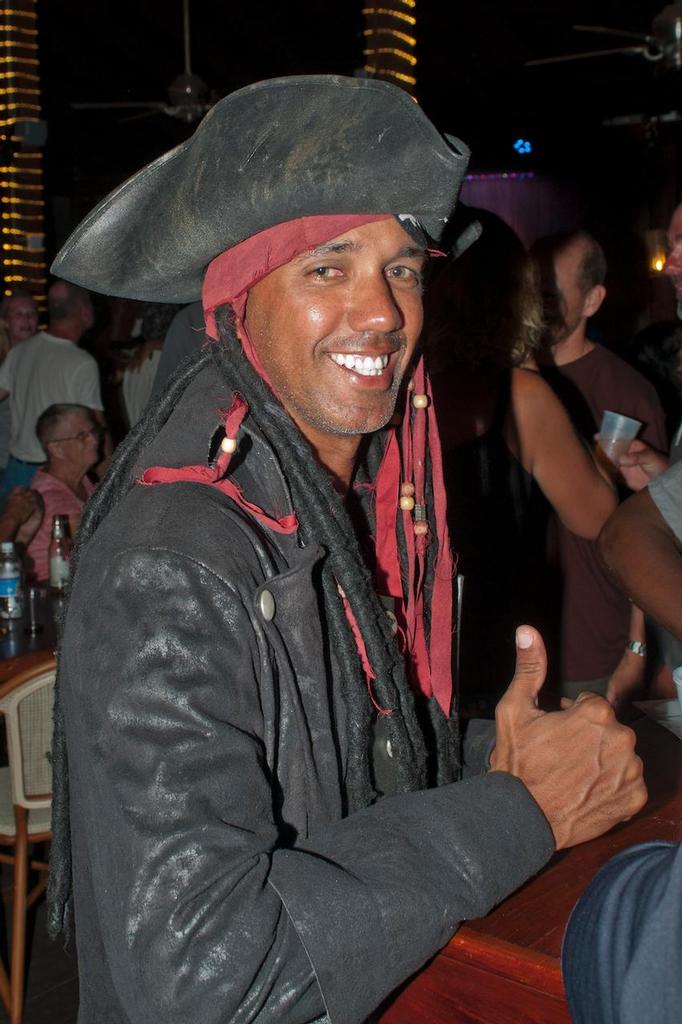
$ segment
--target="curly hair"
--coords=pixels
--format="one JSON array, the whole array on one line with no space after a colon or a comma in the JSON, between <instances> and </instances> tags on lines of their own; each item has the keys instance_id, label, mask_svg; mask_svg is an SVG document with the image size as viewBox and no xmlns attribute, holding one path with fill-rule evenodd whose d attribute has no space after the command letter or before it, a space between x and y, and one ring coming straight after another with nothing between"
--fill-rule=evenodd
<instances>
[{"instance_id":1,"label":"curly hair","mask_svg":"<svg viewBox=\"0 0 682 1024\"><path fill-rule=\"evenodd\" d=\"M500 369L523 364L537 347L543 325L541 299L535 268L517 235L502 219L490 212L474 211L483 228L481 238L456 261L451 259L434 274L425 296L425 323L423 336L429 365L435 371L455 364Z\"/></svg>"}]
</instances>

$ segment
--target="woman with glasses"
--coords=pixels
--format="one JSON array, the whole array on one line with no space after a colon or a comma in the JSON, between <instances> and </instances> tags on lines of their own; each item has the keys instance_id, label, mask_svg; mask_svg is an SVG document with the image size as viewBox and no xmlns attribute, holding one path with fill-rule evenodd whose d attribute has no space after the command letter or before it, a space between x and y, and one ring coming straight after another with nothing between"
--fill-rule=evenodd
<instances>
[{"instance_id":1,"label":"woman with glasses","mask_svg":"<svg viewBox=\"0 0 682 1024\"><path fill-rule=\"evenodd\" d=\"M75 535L82 508L95 487L87 473L99 460L101 432L90 409L80 404L56 404L47 408L37 420L36 432L48 460L36 473L30 487L42 496L44 504L44 515L40 528L27 548L27 561L36 579L42 581L48 577L48 551L54 515L68 515L71 534Z\"/></svg>"}]
</instances>

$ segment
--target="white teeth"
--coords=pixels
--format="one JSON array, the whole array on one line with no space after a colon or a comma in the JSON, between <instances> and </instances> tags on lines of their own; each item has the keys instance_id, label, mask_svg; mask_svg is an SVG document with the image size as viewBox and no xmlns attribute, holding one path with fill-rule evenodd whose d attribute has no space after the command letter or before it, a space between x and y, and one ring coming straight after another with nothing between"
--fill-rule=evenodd
<instances>
[{"instance_id":1,"label":"white teeth","mask_svg":"<svg viewBox=\"0 0 682 1024\"><path fill-rule=\"evenodd\" d=\"M375 357L367 356L358 356L350 354L334 353L330 353L332 360L339 365L365 376L376 376L381 374L387 365L389 360L389 355L387 354Z\"/></svg>"}]
</instances>

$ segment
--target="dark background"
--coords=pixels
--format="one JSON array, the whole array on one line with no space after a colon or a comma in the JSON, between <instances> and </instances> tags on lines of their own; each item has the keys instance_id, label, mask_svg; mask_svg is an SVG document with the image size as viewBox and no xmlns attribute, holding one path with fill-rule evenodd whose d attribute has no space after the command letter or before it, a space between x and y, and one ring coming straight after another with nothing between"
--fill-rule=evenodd
<instances>
[{"instance_id":1,"label":"dark background","mask_svg":"<svg viewBox=\"0 0 682 1024\"><path fill-rule=\"evenodd\" d=\"M598 24L645 32L663 5L659 0L476 0L467 4L450 0L418 0L416 8L418 48L418 95L423 108L441 130L460 136L473 148L472 171L527 171L569 184L581 195L584 224L601 237L617 277L626 276L625 292L636 285L627 273L642 256L644 227L664 227L680 190L680 149L682 122L607 127L604 120L631 115L659 115L682 106L682 74L660 75L657 66L638 57L620 55L537 68L524 67L527 59L622 45L618 39L571 31L572 23ZM165 100L168 84L183 68L181 0L42 0L39 6L43 64L44 109L50 131L45 160L48 195L48 245L53 252L80 218L107 192L149 160L186 138L193 128L160 112L134 121L126 110L78 111L69 106L74 101ZM296 73L353 73L363 65L363 3L355 0L324 4L306 0L236 2L196 0L191 5L192 70L205 80L215 99L258 79ZM520 135L533 141L533 154L518 157L511 145Z\"/></svg>"}]
</instances>

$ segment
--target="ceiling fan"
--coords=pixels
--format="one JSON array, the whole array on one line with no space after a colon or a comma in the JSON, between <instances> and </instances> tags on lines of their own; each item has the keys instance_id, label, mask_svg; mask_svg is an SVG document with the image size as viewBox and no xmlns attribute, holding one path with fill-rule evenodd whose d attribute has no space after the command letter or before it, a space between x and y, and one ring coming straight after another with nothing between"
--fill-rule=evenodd
<instances>
[{"instance_id":1,"label":"ceiling fan","mask_svg":"<svg viewBox=\"0 0 682 1024\"><path fill-rule=\"evenodd\" d=\"M667 4L653 19L650 33L641 33L601 26L587 25L573 25L573 30L601 35L613 36L631 41L628 45L568 54L526 61L526 66L534 66L621 54L641 57L650 62L656 63L666 71L682 71L682 3Z\"/></svg>"},{"instance_id":2,"label":"ceiling fan","mask_svg":"<svg viewBox=\"0 0 682 1024\"><path fill-rule=\"evenodd\" d=\"M183 24L184 71L172 81L168 87L168 102L156 101L75 102L70 105L79 110L127 109L141 111L124 120L134 120L162 113L189 124L198 120L207 112L211 105L207 101L208 89L202 79L192 73L190 57L190 33L189 0L182 0Z\"/></svg>"}]
</instances>

